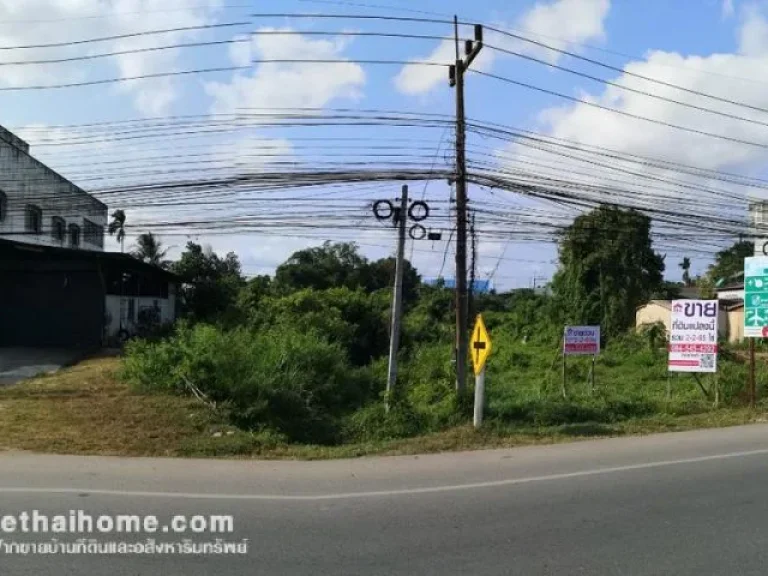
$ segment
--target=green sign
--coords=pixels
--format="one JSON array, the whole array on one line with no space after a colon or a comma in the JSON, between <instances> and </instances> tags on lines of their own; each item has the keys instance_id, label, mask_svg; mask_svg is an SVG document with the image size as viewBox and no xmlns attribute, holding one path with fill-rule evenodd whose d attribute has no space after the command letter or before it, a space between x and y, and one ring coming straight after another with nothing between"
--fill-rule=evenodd
<instances>
[{"instance_id":1,"label":"green sign","mask_svg":"<svg viewBox=\"0 0 768 576\"><path fill-rule=\"evenodd\" d=\"M745 327L744 333L746 337L764 337L768 335L768 256L745 258L745 279L744 283L745 293L745 313L744 317Z\"/></svg>"}]
</instances>

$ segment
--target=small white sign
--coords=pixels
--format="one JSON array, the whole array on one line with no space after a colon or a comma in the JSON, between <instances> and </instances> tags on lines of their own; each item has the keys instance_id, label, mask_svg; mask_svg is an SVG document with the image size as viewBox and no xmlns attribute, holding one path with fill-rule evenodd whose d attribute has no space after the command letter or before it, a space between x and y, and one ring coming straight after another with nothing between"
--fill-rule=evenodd
<instances>
[{"instance_id":1,"label":"small white sign","mask_svg":"<svg viewBox=\"0 0 768 576\"><path fill-rule=\"evenodd\" d=\"M588 355L595 356L599 354L600 350L600 326L567 326L564 331L563 350L564 355Z\"/></svg>"},{"instance_id":2,"label":"small white sign","mask_svg":"<svg viewBox=\"0 0 768 576\"><path fill-rule=\"evenodd\" d=\"M674 372L690 372L713 373L717 371L718 333L718 324L719 304L717 300L676 300L671 303L672 307L668 365L668 370Z\"/></svg>"}]
</instances>

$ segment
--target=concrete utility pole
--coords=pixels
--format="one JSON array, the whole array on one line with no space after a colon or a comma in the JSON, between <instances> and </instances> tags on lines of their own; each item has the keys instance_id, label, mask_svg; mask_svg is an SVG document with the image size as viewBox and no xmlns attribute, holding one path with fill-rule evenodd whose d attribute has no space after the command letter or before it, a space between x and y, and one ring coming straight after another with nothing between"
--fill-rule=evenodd
<instances>
[{"instance_id":1,"label":"concrete utility pole","mask_svg":"<svg viewBox=\"0 0 768 576\"><path fill-rule=\"evenodd\" d=\"M400 201L400 207L396 215L396 224L398 228L398 241L396 262L395 279L392 304L392 319L388 369L386 409L389 410L391 394L396 382L397 374L397 356L399 345L402 308L405 245L406 239L406 225L408 218L408 186L403 186Z\"/></svg>"},{"instance_id":2,"label":"concrete utility pole","mask_svg":"<svg viewBox=\"0 0 768 576\"><path fill-rule=\"evenodd\" d=\"M465 46L465 59L460 58L459 49L458 17L454 17L456 48L456 64L450 67L449 76L451 86L456 88L456 204L457 216L456 279L456 389L458 393L464 393L466 386L466 372L468 356L468 301L467 278L467 185L466 162L466 128L464 94L464 75L483 47L483 26L475 25L475 41L467 40Z\"/></svg>"}]
</instances>

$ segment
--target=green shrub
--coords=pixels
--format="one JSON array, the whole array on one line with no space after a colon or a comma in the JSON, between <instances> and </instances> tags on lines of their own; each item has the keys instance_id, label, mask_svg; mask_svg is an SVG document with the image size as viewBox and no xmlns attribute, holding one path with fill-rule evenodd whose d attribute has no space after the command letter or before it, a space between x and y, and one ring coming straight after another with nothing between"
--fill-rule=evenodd
<instances>
[{"instance_id":1,"label":"green shrub","mask_svg":"<svg viewBox=\"0 0 768 576\"><path fill-rule=\"evenodd\" d=\"M390 411L386 412L384 402L375 402L355 412L348 418L344 427L343 439L348 442L370 442L411 437L416 436L426 431L427 427L423 416L418 413L406 402L397 402L392 405Z\"/></svg>"},{"instance_id":2,"label":"green shrub","mask_svg":"<svg viewBox=\"0 0 768 576\"><path fill-rule=\"evenodd\" d=\"M350 362L355 366L364 366L387 353L389 342L388 320L389 310L388 295L383 293L368 293L362 290L351 290L347 288L335 288L326 290L305 289L282 297L268 297L261 300L257 308L249 311L250 321L255 328L266 329L276 326L299 327L303 330L312 330L330 342L338 343L346 353Z\"/></svg>"},{"instance_id":3,"label":"green shrub","mask_svg":"<svg viewBox=\"0 0 768 576\"><path fill-rule=\"evenodd\" d=\"M449 345L432 344L419 347L402 371L403 381L399 390L405 390L405 399L415 412L419 414L428 429L435 430L458 422L459 409L455 388L455 379L453 353Z\"/></svg>"},{"instance_id":4,"label":"green shrub","mask_svg":"<svg viewBox=\"0 0 768 576\"><path fill-rule=\"evenodd\" d=\"M161 343L134 342L128 347L121 374L126 380L144 389L189 393L196 389L227 412L232 423L242 428L254 430L271 429L286 435L290 440L329 444L337 440L339 419L342 414L359 406L370 392L370 378L350 372L344 352L338 345L329 343L313 333L286 328L256 333L243 329L226 332L208 325L198 325L193 328L181 327L175 337Z\"/></svg>"},{"instance_id":5,"label":"green shrub","mask_svg":"<svg viewBox=\"0 0 768 576\"><path fill-rule=\"evenodd\" d=\"M596 398L591 400L577 401L570 401L561 399L496 402L489 408L489 417L500 421L539 426L554 426L577 423L614 423L633 418L648 416L656 412L658 408L654 403L642 400L631 401L625 400L605 400Z\"/></svg>"}]
</instances>

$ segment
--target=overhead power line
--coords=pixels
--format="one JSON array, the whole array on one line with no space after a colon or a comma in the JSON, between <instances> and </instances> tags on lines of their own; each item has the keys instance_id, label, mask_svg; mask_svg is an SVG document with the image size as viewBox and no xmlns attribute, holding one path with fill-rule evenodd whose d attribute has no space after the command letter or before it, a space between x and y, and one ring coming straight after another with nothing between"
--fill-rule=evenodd
<instances>
[{"instance_id":1,"label":"overhead power line","mask_svg":"<svg viewBox=\"0 0 768 576\"><path fill-rule=\"evenodd\" d=\"M530 38L520 34L516 34L496 27L486 26L491 31L561 54L607 69L629 76L701 97L761 112L768 112L768 109L727 98L696 90L623 69L592 58L586 57L570 51L561 49L539 41Z\"/></svg>"},{"instance_id":2,"label":"overhead power line","mask_svg":"<svg viewBox=\"0 0 768 576\"><path fill-rule=\"evenodd\" d=\"M566 94L526 83L509 78L494 74L477 70L472 70L473 73L494 79L503 82L564 99L598 109L642 121L682 131L745 145L762 148L768 148L768 143L763 143L751 141L687 127L668 122L639 115L571 96Z\"/></svg>"},{"instance_id":3,"label":"overhead power line","mask_svg":"<svg viewBox=\"0 0 768 576\"><path fill-rule=\"evenodd\" d=\"M57 47L66 47L120 40L124 39L172 33L237 27L250 25L253 23L249 22L234 22L202 25L150 30L116 35L69 41L11 46L4 46L0 45L0 51L52 48Z\"/></svg>"}]
</instances>

